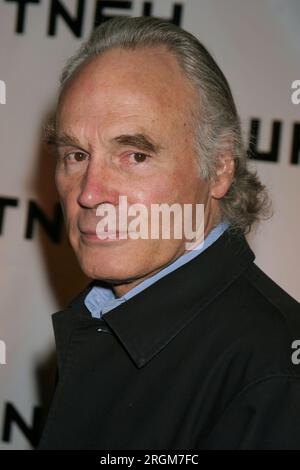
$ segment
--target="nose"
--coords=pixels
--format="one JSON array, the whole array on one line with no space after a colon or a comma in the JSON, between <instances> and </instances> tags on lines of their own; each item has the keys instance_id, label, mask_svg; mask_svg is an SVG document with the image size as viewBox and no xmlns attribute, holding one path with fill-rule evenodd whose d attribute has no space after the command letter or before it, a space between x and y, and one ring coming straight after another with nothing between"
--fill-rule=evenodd
<instances>
[{"instance_id":1,"label":"nose","mask_svg":"<svg viewBox=\"0 0 300 470\"><path fill-rule=\"evenodd\" d=\"M115 171L105 163L94 162L90 162L81 182L80 193L77 200L80 205L85 208L96 208L99 204L108 203L116 205L118 204L119 192L118 188L120 186L116 179Z\"/></svg>"}]
</instances>

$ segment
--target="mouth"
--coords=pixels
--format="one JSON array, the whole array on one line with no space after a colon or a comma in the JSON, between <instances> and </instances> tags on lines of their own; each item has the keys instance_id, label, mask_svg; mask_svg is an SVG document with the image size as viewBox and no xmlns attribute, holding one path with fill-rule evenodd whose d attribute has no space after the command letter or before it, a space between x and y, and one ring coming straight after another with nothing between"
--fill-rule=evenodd
<instances>
[{"instance_id":1,"label":"mouth","mask_svg":"<svg viewBox=\"0 0 300 470\"><path fill-rule=\"evenodd\" d=\"M92 231L88 230L79 230L81 239L85 242L97 243L102 244L100 243L122 242L126 241L128 238L128 233L126 232L98 232L97 234L95 230Z\"/></svg>"}]
</instances>

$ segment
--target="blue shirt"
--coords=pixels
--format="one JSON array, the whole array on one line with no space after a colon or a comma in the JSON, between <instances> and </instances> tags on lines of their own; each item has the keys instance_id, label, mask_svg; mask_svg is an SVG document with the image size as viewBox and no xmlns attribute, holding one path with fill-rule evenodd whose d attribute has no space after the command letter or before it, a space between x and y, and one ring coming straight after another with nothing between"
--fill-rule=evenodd
<instances>
[{"instance_id":1,"label":"blue shirt","mask_svg":"<svg viewBox=\"0 0 300 470\"><path fill-rule=\"evenodd\" d=\"M183 254L169 265L159 271L150 277L146 279L119 298L116 297L111 287L107 286L94 286L86 296L84 302L91 314L95 318L100 318L106 313L139 293L163 277L191 260L200 254L219 238L228 227L228 222L223 221L210 231L206 238L193 249Z\"/></svg>"}]
</instances>

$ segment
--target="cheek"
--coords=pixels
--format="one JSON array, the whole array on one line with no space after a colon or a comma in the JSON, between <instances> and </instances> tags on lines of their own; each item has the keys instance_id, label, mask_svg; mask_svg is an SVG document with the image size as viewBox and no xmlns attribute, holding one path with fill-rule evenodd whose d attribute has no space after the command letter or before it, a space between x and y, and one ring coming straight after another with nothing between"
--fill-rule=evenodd
<instances>
[{"instance_id":1,"label":"cheek","mask_svg":"<svg viewBox=\"0 0 300 470\"><path fill-rule=\"evenodd\" d=\"M198 167L195 165L193 160L189 161L191 162L186 162L184 166L178 169L174 172L173 177L171 183L176 189L175 193L175 197L177 197L177 201L183 203L193 203L202 202L206 195L208 186L206 182L199 177Z\"/></svg>"},{"instance_id":2,"label":"cheek","mask_svg":"<svg viewBox=\"0 0 300 470\"><path fill-rule=\"evenodd\" d=\"M67 180L60 175L56 175L55 178L56 186L66 221L70 221L75 214L77 209L77 201L78 195L77 186L72 184L69 180Z\"/></svg>"},{"instance_id":3,"label":"cheek","mask_svg":"<svg viewBox=\"0 0 300 470\"><path fill-rule=\"evenodd\" d=\"M167 175L159 176L153 178L149 178L148 181L139 187L136 187L128 193L128 202L132 204L133 203L142 203L148 206L152 203L159 204L157 203L169 202L171 203L178 200L180 197L181 192L183 188L181 180L179 175L175 172Z\"/></svg>"}]
</instances>

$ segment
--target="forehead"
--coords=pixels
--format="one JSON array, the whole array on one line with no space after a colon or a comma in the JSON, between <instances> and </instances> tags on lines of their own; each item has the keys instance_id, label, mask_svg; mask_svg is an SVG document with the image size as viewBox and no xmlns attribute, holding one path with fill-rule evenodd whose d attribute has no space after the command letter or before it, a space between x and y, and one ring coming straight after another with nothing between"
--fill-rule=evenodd
<instances>
[{"instance_id":1,"label":"forehead","mask_svg":"<svg viewBox=\"0 0 300 470\"><path fill-rule=\"evenodd\" d=\"M101 122L107 124L125 119L133 120L137 117L146 124L164 119L165 126L186 115L187 111L195 100L195 91L191 84L182 71L175 57L163 46L126 50L118 48L107 51L103 54L90 60L78 69L67 83L60 97L57 110L58 124L72 124L85 122L86 127L89 123Z\"/></svg>"}]
</instances>

